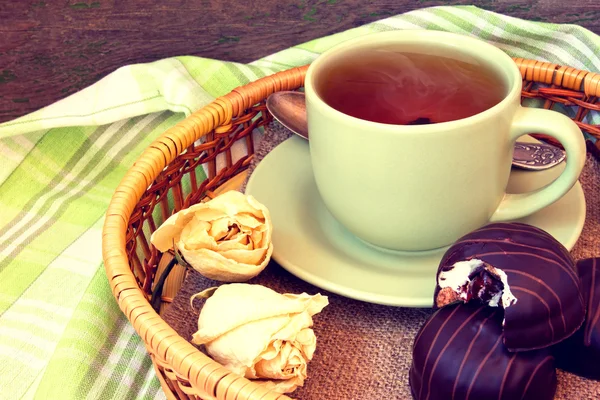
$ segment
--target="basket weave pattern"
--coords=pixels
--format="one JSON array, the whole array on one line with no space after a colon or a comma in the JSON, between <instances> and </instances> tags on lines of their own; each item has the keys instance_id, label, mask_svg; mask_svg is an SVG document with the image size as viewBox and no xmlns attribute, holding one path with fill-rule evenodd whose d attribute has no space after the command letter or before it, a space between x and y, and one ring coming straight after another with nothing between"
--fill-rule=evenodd
<instances>
[{"instance_id":1,"label":"basket weave pattern","mask_svg":"<svg viewBox=\"0 0 600 400\"><path fill-rule=\"evenodd\" d=\"M121 309L145 343L164 392L171 399L290 399L286 396L268 391L259 385L232 373L205 355L175 332L152 307L149 302L155 280L171 256L160 254L151 244L149 239L152 232L173 213L212 196L213 192L243 172L250 165L254 150L251 133L254 129L269 123L271 119L264 104L267 97L274 92L284 90L296 90L302 87L308 65L275 74L236 89L193 114L165 132L147 148L127 173L116 190L108 209L103 232L103 256L107 275L114 295ZM589 113L600 113L600 74L593 73L533 60L514 59L524 79L522 95L524 99L542 99L546 108L551 108L558 103L576 108L574 120L582 130L600 139L600 127L583 121ZM185 271L181 268L170 273L162 298L163 310L181 285ZM248 153L234 162L231 149L236 141L244 141ZM201 182L198 178L200 169L204 164L209 176ZM225 160L224 165L217 171L217 156Z\"/></svg>"},{"instance_id":2,"label":"basket weave pattern","mask_svg":"<svg viewBox=\"0 0 600 400\"><path fill-rule=\"evenodd\" d=\"M600 126L583 122L590 112L600 112L600 105L598 97L600 96L600 74L580 70L570 67L560 66L539 61L516 58L516 62L524 79L522 93L523 99L544 99L544 108L551 109L557 104L561 104L565 106L573 106L577 109L573 120L581 129L596 138L600 138ZM533 135L558 145L555 140L544 135Z\"/></svg>"}]
</instances>

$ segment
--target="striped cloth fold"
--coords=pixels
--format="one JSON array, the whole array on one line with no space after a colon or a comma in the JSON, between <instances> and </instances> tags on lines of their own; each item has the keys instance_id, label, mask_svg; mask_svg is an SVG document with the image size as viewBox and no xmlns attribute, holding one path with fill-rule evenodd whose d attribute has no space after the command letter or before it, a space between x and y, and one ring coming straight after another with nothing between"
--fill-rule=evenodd
<instances>
[{"instance_id":1,"label":"striped cloth fold","mask_svg":"<svg viewBox=\"0 0 600 400\"><path fill-rule=\"evenodd\" d=\"M191 113L234 88L274 72L309 63L325 50L344 40L373 32L400 29L427 29L449 31L478 37L499 47L512 56L547 61L596 72L600 71L600 37L578 26L550 24L520 20L469 6L427 8L388 18L340 33L298 45L248 64L240 64L187 56L170 58L151 63L125 66L91 86L67 98L21 118L0 124L0 154L3 160L0 181L0 399L137 399L164 398L143 343L118 308L105 278L101 255L101 229L107 205L120 180L139 154L161 133Z\"/></svg>"}]
</instances>

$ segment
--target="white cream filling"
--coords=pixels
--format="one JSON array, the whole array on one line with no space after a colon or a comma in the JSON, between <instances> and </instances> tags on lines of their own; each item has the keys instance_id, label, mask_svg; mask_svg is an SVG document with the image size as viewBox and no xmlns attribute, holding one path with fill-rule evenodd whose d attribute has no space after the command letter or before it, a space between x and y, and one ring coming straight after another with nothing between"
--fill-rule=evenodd
<instances>
[{"instance_id":1,"label":"white cream filling","mask_svg":"<svg viewBox=\"0 0 600 400\"><path fill-rule=\"evenodd\" d=\"M508 284L507 276L505 272L500 269L494 268L494 272L496 276L500 278L500 279L503 284L503 290L501 293L502 304L503 304L505 309L517 302L517 298L513 295ZM498 305L498 299L496 299L496 305L492 305L495 307L499 306ZM491 301L490 302L490 306L492 306ZM495 299L498 296L494 296Z\"/></svg>"},{"instance_id":2,"label":"white cream filling","mask_svg":"<svg viewBox=\"0 0 600 400\"><path fill-rule=\"evenodd\" d=\"M477 268L483 265L483 261L476 259L472 259L467 261L460 261L455 263L452 269L440 273L438 279L438 285L441 289L446 288L450 288L459 294L459 298L466 301L468 294L460 289L469 282L469 275ZM516 303L517 299L513 295L508 284L506 273L500 269L494 268L490 272L502 282L504 289L499 293L493 296L488 305L492 307L498 307L501 299L505 309L506 308Z\"/></svg>"},{"instance_id":3,"label":"white cream filling","mask_svg":"<svg viewBox=\"0 0 600 400\"><path fill-rule=\"evenodd\" d=\"M481 260L473 259L466 261L460 261L454 264L451 270L440 272L438 279L438 285L442 288L450 288L459 294L460 299L466 300L467 294L460 289L469 282L469 276L473 270L484 264Z\"/></svg>"}]
</instances>

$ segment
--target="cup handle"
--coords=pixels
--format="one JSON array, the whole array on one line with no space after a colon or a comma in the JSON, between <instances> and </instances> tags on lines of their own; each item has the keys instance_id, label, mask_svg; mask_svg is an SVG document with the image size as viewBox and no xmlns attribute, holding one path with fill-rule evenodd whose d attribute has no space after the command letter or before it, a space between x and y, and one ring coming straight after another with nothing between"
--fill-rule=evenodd
<instances>
[{"instance_id":1,"label":"cup handle","mask_svg":"<svg viewBox=\"0 0 600 400\"><path fill-rule=\"evenodd\" d=\"M520 106L513 120L510 134L511 140L510 144L512 147L519 137L532 132L540 132L553 137L561 143L566 151L566 166L561 175L548 185L531 192L519 194L506 194L491 218L490 222L496 222L519 219L534 213L555 202L567 193L577 181L584 164L586 152L583 134L577 125L568 117L558 112L543 109L529 108Z\"/></svg>"}]
</instances>

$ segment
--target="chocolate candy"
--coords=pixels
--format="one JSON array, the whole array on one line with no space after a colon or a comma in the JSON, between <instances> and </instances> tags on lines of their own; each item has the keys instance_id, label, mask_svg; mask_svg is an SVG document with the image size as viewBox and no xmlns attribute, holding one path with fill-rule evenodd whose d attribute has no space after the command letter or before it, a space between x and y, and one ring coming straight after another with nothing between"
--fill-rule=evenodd
<instances>
[{"instance_id":1,"label":"chocolate candy","mask_svg":"<svg viewBox=\"0 0 600 400\"><path fill-rule=\"evenodd\" d=\"M493 307L504 308L504 345L511 351L524 351L548 347L565 339L577 331L583 322L585 315L585 306L573 260L565 247L543 230L521 223L496 223L484 227L461 238L447 250L440 263L437 276L437 285L434 295L434 309L458 301L477 301Z\"/></svg>"},{"instance_id":2,"label":"chocolate candy","mask_svg":"<svg viewBox=\"0 0 600 400\"><path fill-rule=\"evenodd\" d=\"M510 353L502 343L502 330L503 310L482 305L475 302L469 303L456 303L438 310L422 326L415 339L413 347L413 360L409 373L409 381L414 400L517 399L533 399L538 400L553 399L556 390L557 382L554 358L549 349Z\"/></svg>"},{"instance_id":3,"label":"chocolate candy","mask_svg":"<svg viewBox=\"0 0 600 400\"><path fill-rule=\"evenodd\" d=\"M554 349L558 367L581 376L593 379L600 380L600 258L580 260L577 264L577 270L582 284L582 288L587 308L586 320L581 328L571 337L557 345Z\"/></svg>"}]
</instances>

